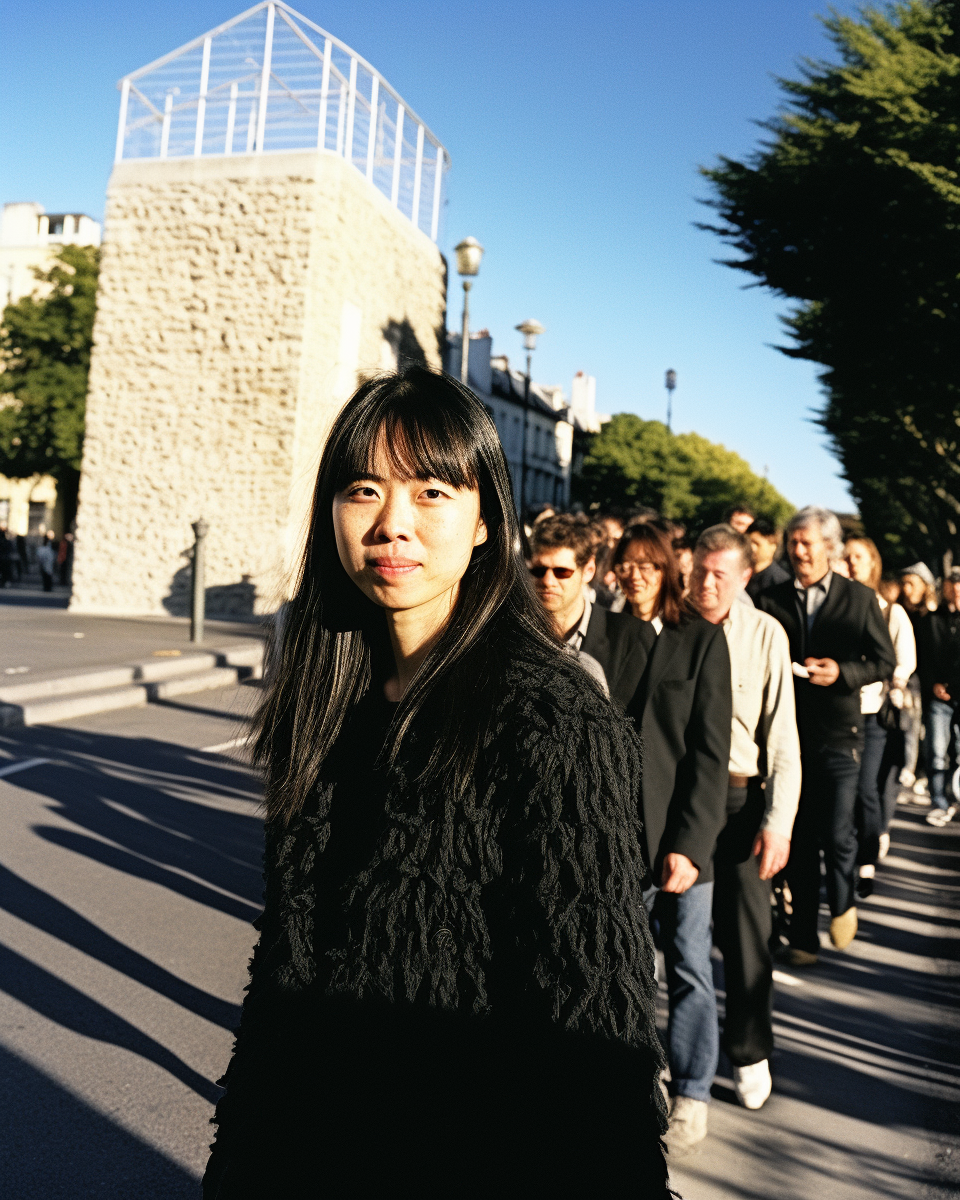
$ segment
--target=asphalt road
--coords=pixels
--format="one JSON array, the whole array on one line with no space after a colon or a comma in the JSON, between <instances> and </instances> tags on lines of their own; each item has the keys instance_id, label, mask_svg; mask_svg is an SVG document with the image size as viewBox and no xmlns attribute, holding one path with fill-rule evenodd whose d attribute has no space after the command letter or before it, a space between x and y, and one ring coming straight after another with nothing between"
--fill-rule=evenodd
<instances>
[{"instance_id":1,"label":"asphalt road","mask_svg":"<svg viewBox=\"0 0 960 1200\"><path fill-rule=\"evenodd\" d=\"M247 686L0 736L0 1197L18 1200L196 1197L211 1132L207 1124L229 1054L261 890L257 784L238 748L257 687ZM827 951L812 972L784 971L778 986L774 1096L759 1114L737 1108L723 1065L711 1109L709 1137L700 1152L675 1166L672 1182L686 1200L854 1200L956 1196L960 1177L960 825L935 832L922 824L923 810L901 809L875 898L862 909L862 935L846 955Z\"/></svg>"}]
</instances>

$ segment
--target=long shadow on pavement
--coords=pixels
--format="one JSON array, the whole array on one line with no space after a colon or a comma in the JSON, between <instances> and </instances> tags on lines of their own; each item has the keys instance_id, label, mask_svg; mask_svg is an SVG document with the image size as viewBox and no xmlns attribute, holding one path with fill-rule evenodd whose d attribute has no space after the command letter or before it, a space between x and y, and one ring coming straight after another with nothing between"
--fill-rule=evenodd
<instances>
[{"instance_id":1,"label":"long shadow on pavement","mask_svg":"<svg viewBox=\"0 0 960 1200\"><path fill-rule=\"evenodd\" d=\"M0 990L52 1021L83 1036L116 1045L155 1063L209 1102L215 1103L222 1091L162 1045L101 1004L48 971L6 947L0 944Z\"/></svg>"},{"instance_id":2,"label":"long shadow on pavement","mask_svg":"<svg viewBox=\"0 0 960 1200\"><path fill-rule=\"evenodd\" d=\"M175 1163L92 1108L21 1059L0 1046L0 1178L0 1197L18 1200L129 1200L133 1197L161 1197L165 1200L197 1200L199 1183Z\"/></svg>"}]
</instances>

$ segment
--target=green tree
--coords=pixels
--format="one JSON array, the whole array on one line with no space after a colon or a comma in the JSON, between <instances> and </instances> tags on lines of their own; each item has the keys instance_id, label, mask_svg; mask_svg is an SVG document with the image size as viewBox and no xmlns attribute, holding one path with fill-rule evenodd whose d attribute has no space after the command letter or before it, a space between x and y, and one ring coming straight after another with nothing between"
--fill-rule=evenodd
<instances>
[{"instance_id":1,"label":"green tree","mask_svg":"<svg viewBox=\"0 0 960 1200\"><path fill-rule=\"evenodd\" d=\"M745 163L725 158L705 174L713 183L712 205L724 220L715 230L743 255L727 265L750 274L779 295L798 302L784 322L793 339L783 352L823 364L826 401L818 420L829 434L866 526L892 563L920 557L932 560L947 548L957 551L960 522L960 27L960 0L909 0L883 9L863 9L857 19L833 15L823 23L838 53L839 62L804 62L799 80L780 80L787 104L765 127L769 136Z\"/></svg>"},{"instance_id":2,"label":"green tree","mask_svg":"<svg viewBox=\"0 0 960 1200\"><path fill-rule=\"evenodd\" d=\"M633 414L618 414L605 424L592 441L576 483L576 498L588 505L598 505L601 509L646 506L657 509L665 516L699 529L720 521L726 509L736 503L746 503L758 513L782 524L795 509L767 480L758 477L739 455L694 433L672 434L661 421L644 420Z\"/></svg>"},{"instance_id":3,"label":"green tree","mask_svg":"<svg viewBox=\"0 0 960 1200\"><path fill-rule=\"evenodd\" d=\"M76 512L84 428L85 402L90 359L100 252L96 247L64 246L50 269L33 272L42 285L39 297L29 296L5 308L0 333L0 359L3 365L0 386L0 473L17 479L45 473L55 477L68 525Z\"/></svg>"}]
</instances>

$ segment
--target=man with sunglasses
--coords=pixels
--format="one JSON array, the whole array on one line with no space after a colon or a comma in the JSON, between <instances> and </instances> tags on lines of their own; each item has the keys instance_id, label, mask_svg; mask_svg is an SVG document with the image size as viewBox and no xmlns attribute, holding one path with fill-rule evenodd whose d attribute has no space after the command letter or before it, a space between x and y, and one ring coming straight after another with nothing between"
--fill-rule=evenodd
<instances>
[{"instance_id":1,"label":"man with sunglasses","mask_svg":"<svg viewBox=\"0 0 960 1200\"><path fill-rule=\"evenodd\" d=\"M558 635L589 672L599 679L598 668L610 697L624 708L635 693L657 633L648 623L638 620L630 612L616 613L600 607L592 597L589 585L595 574L595 553L601 534L585 517L564 514L549 518L537 524L531 533L529 566L535 590L550 618Z\"/></svg>"}]
</instances>

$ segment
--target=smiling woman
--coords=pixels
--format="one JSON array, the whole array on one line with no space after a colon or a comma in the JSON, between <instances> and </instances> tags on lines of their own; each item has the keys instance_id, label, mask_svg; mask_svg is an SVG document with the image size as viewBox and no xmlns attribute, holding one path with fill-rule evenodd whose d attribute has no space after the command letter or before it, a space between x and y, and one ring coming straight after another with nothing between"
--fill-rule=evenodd
<instances>
[{"instance_id":1,"label":"smiling woman","mask_svg":"<svg viewBox=\"0 0 960 1200\"><path fill-rule=\"evenodd\" d=\"M642 900L643 866L636 812L641 763L636 737L575 661L564 656L530 588L505 460L492 422L472 393L448 378L416 368L363 385L336 420L323 454L301 576L279 639L271 681L257 724L255 755L266 777L265 906L237 1043L217 1112L218 1134L204 1182L205 1197L488 1197L496 1194L667 1196L652 951Z\"/></svg>"}]
</instances>

